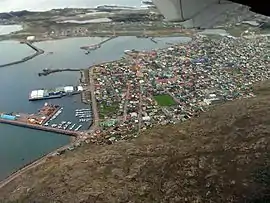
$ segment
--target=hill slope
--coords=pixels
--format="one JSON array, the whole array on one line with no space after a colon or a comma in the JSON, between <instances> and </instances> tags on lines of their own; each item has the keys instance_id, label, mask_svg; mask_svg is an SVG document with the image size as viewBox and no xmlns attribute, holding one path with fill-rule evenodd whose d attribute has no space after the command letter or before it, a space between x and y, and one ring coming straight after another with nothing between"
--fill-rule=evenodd
<instances>
[{"instance_id":1,"label":"hill slope","mask_svg":"<svg viewBox=\"0 0 270 203\"><path fill-rule=\"evenodd\" d=\"M14 181L0 191L0 201L19 200L19 202L87 202L91 203L112 202L142 202L146 203L161 202L227 202L270 202L270 148L269 144L270 136L270 126L269 83L260 87L256 98L231 102L215 107L206 113L185 123L173 126L159 127L149 130L136 140L123 142L108 146L98 146L86 145L73 152L52 159Z\"/></svg>"}]
</instances>

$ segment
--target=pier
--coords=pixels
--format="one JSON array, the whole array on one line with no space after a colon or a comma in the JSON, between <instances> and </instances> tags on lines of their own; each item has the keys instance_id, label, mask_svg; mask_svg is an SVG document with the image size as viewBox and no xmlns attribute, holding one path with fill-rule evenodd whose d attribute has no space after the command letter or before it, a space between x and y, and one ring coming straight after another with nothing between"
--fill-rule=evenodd
<instances>
[{"instance_id":1,"label":"pier","mask_svg":"<svg viewBox=\"0 0 270 203\"><path fill-rule=\"evenodd\" d=\"M95 50L101 48L102 45L113 39L117 37L118 36L113 36L111 37L110 37L107 39L99 43L91 45L83 46L82 45L81 49L88 50L88 51L91 50Z\"/></svg>"},{"instance_id":2,"label":"pier","mask_svg":"<svg viewBox=\"0 0 270 203\"><path fill-rule=\"evenodd\" d=\"M29 42L20 42L25 44L34 50L35 52L35 53L20 60L4 64L0 65L0 69L1 68L9 66L16 65L22 63L23 63L32 59L39 55L43 54L44 52L43 50L38 48Z\"/></svg>"},{"instance_id":3,"label":"pier","mask_svg":"<svg viewBox=\"0 0 270 203\"><path fill-rule=\"evenodd\" d=\"M69 68L65 69L43 69L43 72L39 73L38 72L38 76L46 76L53 73L62 72L70 72L68 71L73 72L77 72L82 70L78 69L72 69Z\"/></svg>"},{"instance_id":4,"label":"pier","mask_svg":"<svg viewBox=\"0 0 270 203\"><path fill-rule=\"evenodd\" d=\"M60 106L56 105L51 105L45 104L37 113L33 114L17 113L5 114L0 112L0 123L27 128L44 131L49 132L51 132L65 135L75 137L79 136L80 132L78 131L74 131L57 128L55 128L48 126L44 126L44 123L48 122L61 108Z\"/></svg>"},{"instance_id":5,"label":"pier","mask_svg":"<svg viewBox=\"0 0 270 203\"><path fill-rule=\"evenodd\" d=\"M41 125L33 124L29 123L25 123L20 121L13 120L15 121L10 120L0 119L0 123L8 124L10 125L22 127L38 130L49 132L51 132L59 134L63 134L68 136L77 137L79 136L79 132L72 131L60 129L49 127Z\"/></svg>"},{"instance_id":6,"label":"pier","mask_svg":"<svg viewBox=\"0 0 270 203\"><path fill-rule=\"evenodd\" d=\"M157 44L158 42L153 38L155 37L151 37L150 39L153 43Z\"/></svg>"}]
</instances>

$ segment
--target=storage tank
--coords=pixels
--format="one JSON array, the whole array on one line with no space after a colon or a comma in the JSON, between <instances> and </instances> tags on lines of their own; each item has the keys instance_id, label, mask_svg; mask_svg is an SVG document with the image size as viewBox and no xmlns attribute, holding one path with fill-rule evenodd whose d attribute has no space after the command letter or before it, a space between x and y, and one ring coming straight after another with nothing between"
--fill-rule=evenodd
<instances>
[{"instance_id":1,"label":"storage tank","mask_svg":"<svg viewBox=\"0 0 270 203\"><path fill-rule=\"evenodd\" d=\"M34 41L35 40L35 36L29 36L25 39L27 39L27 41Z\"/></svg>"},{"instance_id":2,"label":"storage tank","mask_svg":"<svg viewBox=\"0 0 270 203\"><path fill-rule=\"evenodd\" d=\"M2 119L8 120L12 120L12 121L16 120L16 117L11 115L1 114L0 117Z\"/></svg>"}]
</instances>

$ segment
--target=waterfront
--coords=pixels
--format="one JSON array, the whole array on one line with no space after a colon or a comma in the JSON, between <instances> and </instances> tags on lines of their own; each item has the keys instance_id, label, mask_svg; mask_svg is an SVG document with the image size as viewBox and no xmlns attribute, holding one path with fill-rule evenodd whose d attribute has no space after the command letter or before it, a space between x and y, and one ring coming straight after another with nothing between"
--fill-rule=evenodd
<instances>
[{"instance_id":1,"label":"waterfront","mask_svg":"<svg viewBox=\"0 0 270 203\"><path fill-rule=\"evenodd\" d=\"M161 48L169 46L165 42L177 42L181 39L185 42L191 39L187 38L165 38L157 39L157 45L148 39L132 37L119 37L105 44L99 49L92 51L89 55L85 55L84 51L79 48L84 45L95 44L101 41L101 38L74 38L62 40L34 43L37 47L43 49L46 53L26 62L21 64L0 69L0 91L1 95L0 106L1 111L10 112L36 112L44 103L44 101L28 102L28 96L29 92L34 89L55 87L65 85L77 85L81 75L77 72L65 72L53 74L45 77L38 77L38 73L45 68L78 68L76 69L86 68L94 64L117 59L124 55L124 50L128 49L149 50L155 48ZM70 139L65 136L26 129L5 125L0 125L0 147L1 153L0 160L1 164L0 173L0 179L2 179L12 172L40 156L68 143ZM72 97L67 97L60 99L51 100L52 103L59 104L64 107L64 113L58 118L59 122L63 120L75 122L74 113L75 109L80 108L86 108L86 105L80 103L80 95ZM21 46L19 43L11 42L9 46L4 42L11 52L1 52L1 59L8 57L12 60L18 59L18 56L23 56L27 55L31 49L17 49L17 46ZM84 129L88 126L84 125Z\"/></svg>"}]
</instances>

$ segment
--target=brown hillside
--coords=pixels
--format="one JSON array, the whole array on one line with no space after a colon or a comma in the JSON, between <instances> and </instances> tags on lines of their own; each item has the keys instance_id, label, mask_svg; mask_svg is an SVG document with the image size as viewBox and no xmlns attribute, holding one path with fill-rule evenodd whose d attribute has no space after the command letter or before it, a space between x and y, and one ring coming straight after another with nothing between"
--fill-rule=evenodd
<instances>
[{"instance_id":1,"label":"brown hillside","mask_svg":"<svg viewBox=\"0 0 270 203\"><path fill-rule=\"evenodd\" d=\"M45 164L38 167L0 190L0 201L19 200L19 202L69 202L73 203L86 202L92 203L137 202L149 203L200 202L226 203L233 202L270 202L270 104L269 84L264 84L257 90L258 96L252 99L239 100L215 107L199 117L175 126L157 127L146 132L137 139L132 141L122 142L108 146L101 146L85 145L74 152L70 152L60 157L53 158Z\"/></svg>"}]
</instances>

